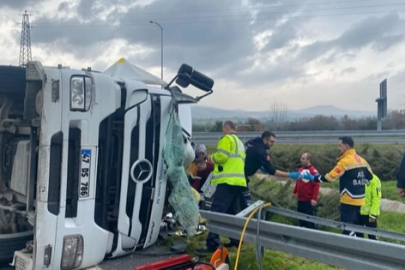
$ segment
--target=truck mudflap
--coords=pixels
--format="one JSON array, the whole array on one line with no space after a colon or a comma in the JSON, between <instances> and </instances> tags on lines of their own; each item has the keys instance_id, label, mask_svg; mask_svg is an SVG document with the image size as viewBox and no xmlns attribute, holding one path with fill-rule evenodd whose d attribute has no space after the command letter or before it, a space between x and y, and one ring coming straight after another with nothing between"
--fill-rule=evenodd
<instances>
[{"instance_id":1,"label":"truck mudflap","mask_svg":"<svg viewBox=\"0 0 405 270\"><path fill-rule=\"evenodd\" d=\"M14 254L14 250L18 250L23 249L26 247L26 243L32 240L33 240L33 231L26 231L24 232L15 233L7 234L1 234L0 237L0 261L1 263L6 262L11 262L13 258Z\"/></svg>"},{"instance_id":2,"label":"truck mudflap","mask_svg":"<svg viewBox=\"0 0 405 270\"><path fill-rule=\"evenodd\" d=\"M13 261L11 265L15 267L15 270L33 270L34 268L34 262L32 257L32 253L25 253L22 251L16 251L14 255L14 257Z\"/></svg>"}]
</instances>

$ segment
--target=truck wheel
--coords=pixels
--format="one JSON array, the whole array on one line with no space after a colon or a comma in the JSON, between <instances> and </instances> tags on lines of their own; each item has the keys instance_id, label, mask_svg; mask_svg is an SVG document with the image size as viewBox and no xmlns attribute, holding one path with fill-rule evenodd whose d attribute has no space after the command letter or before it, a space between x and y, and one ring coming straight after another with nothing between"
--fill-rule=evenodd
<instances>
[{"instance_id":1,"label":"truck wheel","mask_svg":"<svg viewBox=\"0 0 405 270\"><path fill-rule=\"evenodd\" d=\"M24 232L7 234L0 234L0 263L10 262L13 260L14 252L25 248L27 242L33 240L33 231L28 231Z\"/></svg>"},{"instance_id":2,"label":"truck wheel","mask_svg":"<svg viewBox=\"0 0 405 270\"><path fill-rule=\"evenodd\" d=\"M26 79L25 68L21 67L13 66L0 66L0 94L23 95L25 94L26 84Z\"/></svg>"}]
</instances>

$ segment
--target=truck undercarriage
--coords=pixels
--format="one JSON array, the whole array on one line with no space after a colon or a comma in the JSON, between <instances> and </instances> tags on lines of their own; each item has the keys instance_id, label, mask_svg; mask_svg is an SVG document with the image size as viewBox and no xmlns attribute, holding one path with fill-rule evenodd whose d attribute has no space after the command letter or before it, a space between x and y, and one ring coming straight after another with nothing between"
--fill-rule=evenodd
<instances>
[{"instance_id":1,"label":"truck undercarriage","mask_svg":"<svg viewBox=\"0 0 405 270\"><path fill-rule=\"evenodd\" d=\"M36 159L35 146L37 144L36 131L36 127L31 127L23 121L24 115L24 102L26 86L25 73L25 69L18 67L2 67L0 69L0 261L8 260L13 257L14 250L25 248L28 241L33 240L33 221L34 217L33 208L33 202L35 198L34 186L35 182L28 186L30 176L30 172L35 173L31 167L31 161L30 157L33 152L34 161ZM31 203L27 203L29 198Z\"/></svg>"}]
</instances>

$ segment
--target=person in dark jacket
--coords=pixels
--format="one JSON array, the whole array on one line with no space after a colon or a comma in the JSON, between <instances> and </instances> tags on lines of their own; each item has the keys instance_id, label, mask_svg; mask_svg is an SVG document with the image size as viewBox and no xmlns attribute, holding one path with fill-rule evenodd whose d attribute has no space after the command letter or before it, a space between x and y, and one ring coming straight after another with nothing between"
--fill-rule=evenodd
<instances>
[{"instance_id":1,"label":"person in dark jacket","mask_svg":"<svg viewBox=\"0 0 405 270\"><path fill-rule=\"evenodd\" d=\"M397 177L397 184L398 192L399 196L404 197L405 193L404 191L405 185L405 151L404 154L402 158L402 160L399 166Z\"/></svg>"},{"instance_id":2,"label":"person in dark jacket","mask_svg":"<svg viewBox=\"0 0 405 270\"><path fill-rule=\"evenodd\" d=\"M268 150L274 145L276 136L275 134L269 131L264 131L261 136L251 140L245 143L246 148L245 171L245 175L248 181L259 171L259 169L263 171L268 174L283 177L296 179L301 175L297 172L286 172L277 170L271 161L271 158Z\"/></svg>"}]
</instances>

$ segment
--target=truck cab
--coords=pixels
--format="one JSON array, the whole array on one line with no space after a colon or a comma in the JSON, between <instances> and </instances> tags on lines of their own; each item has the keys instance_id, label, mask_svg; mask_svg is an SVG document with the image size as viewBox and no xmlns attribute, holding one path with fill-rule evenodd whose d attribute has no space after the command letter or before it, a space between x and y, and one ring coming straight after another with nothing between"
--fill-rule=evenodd
<instances>
[{"instance_id":1,"label":"truck cab","mask_svg":"<svg viewBox=\"0 0 405 270\"><path fill-rule=\"evenodd\" d=\"M148 247L156 242L159 233L168 182L165 163L163 157L164 139L171 115L178 114L184 130L184 149L190 149L191 123L190 104L198 102L201 97L192 97L184 94L178 86L170 86L175 80L180 86L187 87L190 83L211 94L213 81L185 64L181 67L177 76L164 88L149 85L142 81L89 70L77 70L61 67L45 67L39 62L30 62L24 67L0 66L0 242L0 260L6 261L14 258L13 262L17 269L79 269L96 265L106 257L117 257Z\"/></svg>"}]
</instances>

